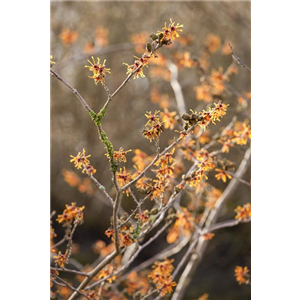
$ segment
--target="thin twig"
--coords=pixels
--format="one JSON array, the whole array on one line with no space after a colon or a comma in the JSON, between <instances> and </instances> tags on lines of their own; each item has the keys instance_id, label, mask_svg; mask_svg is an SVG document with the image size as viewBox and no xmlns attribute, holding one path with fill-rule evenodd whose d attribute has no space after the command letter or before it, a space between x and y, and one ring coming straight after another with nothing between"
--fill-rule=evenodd
<instances>
[{"instance_id":1,"label":"thin twig","mask_svg":"<svg viewBox=\"0 0 300 300\"><path fill-rule=\"evenodd\" d=\"M75 89L64 79L57 73L52 69L50 69L50 73L54 76L70 89L76 96L80 101L87 111L90 112L91 110L91 109L87 103L79 93L76 89Z\"/></svg>"},{"instance_id":2,"label":"thin twig","mask_svg":"<svg viewBox=\"0 0 300 300\"><path fill-rule=\"evenodd\" d=\"M233 58L237 63L245 68L250 72L251 72L251 69L243 63L241 59L233 52L233 49L230 43L228 43L229 47L230 47L232 56Z\"/></svg>"}]
</instances>

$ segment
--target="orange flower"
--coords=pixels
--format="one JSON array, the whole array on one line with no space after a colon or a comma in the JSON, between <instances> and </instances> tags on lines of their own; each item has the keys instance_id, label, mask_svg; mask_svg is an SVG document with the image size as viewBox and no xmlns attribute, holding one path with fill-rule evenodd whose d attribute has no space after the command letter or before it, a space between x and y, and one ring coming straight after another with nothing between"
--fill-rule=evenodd
<instances>
[{"instance_id":1,"label":"orange flower","mask_svg":"<svg viewBox=\"0 0 300 300\"><path fill-rule=\"evenodd\" d=\"M203 237L204 240L210 240L216 235L213 233L206 233L208 234L204 234Z\"/></svg>"},{"instance_id":2,"label":"orange flower","mask_svg":"<svg viewBox=\"0 0 300 300\"><path fill-rule=\"evenodd\" d=\"M207 83L203 82L200 86L195 86L196 95L196 99L200 101L211 102L213 98L212 97L211 92L211 88Z\"/></svg>"},{"instance_id":3,"label":"orange flower","mask_svg":"<svg viewBox=\"0 0 300 300\"><path fill-rule=\"evenodd\" d=\"M220 37L214 34L209 34L205 42L205 44L207 48L210 53L215 53L219 48L221 44L221 42Z\"/></svg>"},{"instance_id":4,"label":"orange flower","mask_svg":"<svg viewBox=\"0 0 300 300\"><path fill-rule=\"evenodd\" d=\"M231 46L233 46L232 42L226 41L225 41L222 47L222 52L224 55L228 55L231 54L231 49L229 45L230 42Z\"/></svg>"},{"instance_id":5,"label":"orange flower","mask_svg":"<svg viewBox=\"0 0 300 300\"><path fill-rule=\"evenodd\" d=\"M214 170L219 173L215 175L215 178L217 178L217 180L223 179L221 180L225 183L227 179L227 176L230 180L232 177L229 173L224 170L217 168Z\"/></svg>"},{"instance_id":6,"label":"orange flower","mask_svg":"<svg viewBox=\"0 0 300 300\"><path fill-rule=\"evenodd\" d=\"M251 205L250 203L246 203L243 207L239 206L235 209L235 211L237 214L235 217L236 219L244 221L248 221L251 217Z\"/></svg>"},{"instance_id":7,"label":"orange flower","mask_svg":"<svg viewBox=\"0 0 300 300\"><path fill-rule=\"evenodd\" d=\"M76 172L70 171L63 169L62 172L64 179L70 186L74 187L79 185L80 184L80 180L79 176L75 173Z\"/></svg>"},{"instance_id":8,"label":"orange flower","mask_svg":"<svg viewBox=\"0 0 300 300\"><path fill-rule=\"evenodd\" d=\"M129 183L131 178L131 177L130 173L126 172L126 168L124 166L124 169L120 168L120 172L116 172L116 175L117 181L120 187L122 187Z\"/></svg>"},{"instance_id":9,"label":"orange flower","mask_svg":"<svg viewBox=\"0 0 300 300\"><path fill-rule=\"evenodd\" d=\"M108 266L100 271L98 277L100 279L104 278L110 275L114 272L114 269L113 265L109 264ZM106 279L109 283L112 283L116 278L115 274L114 276L112 276Z\"/></svg>"},{"instance_id":10,"label":"orange flower","mask_svg":"<svg viewBox=\"0 0 300 300\"><path fill-rule=\"evenodd\" d=\"M122 162L126 163L127 161L126 156L125 156L127 153L133 151L131 150L123 151L125 150L121 147L118 151L114 151L113 157L114 161L118 162ZM108 158L109 158L109 154L105 154Z\"/></svg>"},{"instance_id":11,"label":"orange flower","mask_svg":"<svg viewBox=\"0 0 300 300\"><path fill-rule=\"evenodd\" d=\"M109 33L108 29L106 29L102 27L97 27L95 30L95 43L101 47L106 46L108 43L108 33Z\"/></svg>"},{"instance_id":12,"label":"orange flower","mask_svg":"<svg viewBox=\"0 0 300 300\"><path fill-rule=\"evenodd\" d=\"M136 52L141 54L144 53L145 47L144 45L146 44L148 36L148 33L146 32L142 32L138 34L132 34L131 36L131 40L134 45L135 43L135 48Z\"/></svg>"},{"instance_id":13,"label":"orange flower","mask_svg":"<svg viewBox=\"0 0 300 300\"><path fill-rule=\"evenodd\" d=\"M150 110L150 112L148 112L144 115L147 117L148 121L145 126L147 128L142 131L142 133L146 139L149 139L151 143L153 139L154 140L158 140L159 137L161 133L164 129L164 125L163 124L160 120L159 115L158 117L159 111L155 111L155 112L153 115Z\"/></svg>"},{"instance_id":14,"label":"orange flower","mask_svg":"<svg viewBox=\"0 0 300 300\"><path fill-rule=\"evenodd\" d=\"M138 219L139 219L139 220L142 224L146 223L149 219L150 218L150 214L148 210L146 210L144 211L139 214L139 213L135 215L135 218Z\"/></svg>"},{"instance_id":15,"label":"orange flower","mask_svg":"<svg viewBox=\"0 0 300 300\"><path fill-rule=\"evenodd\" d=\"M248 141L248 138L250 141L251 137L251 132L250 125L246 125L246 123L243 123L242 126L241 130L236 131L233 133L235 137L231 141L239 145L246 145Z\"/></svg>"},{"instance_id":16,"label":"orange flower","mask_svg":"<svg viewBox=\"0 0 300 300\"><path fill-rule=\"evenodd\" d=\"M209 294L206 293L202 295L198 300L208 300Z\"/></svg>"},{"instance_id":17,"label":"orange flower","mask_svg":"<svg viewBox=\"0 0 300 300\"><path fill-rule=\"evenodd\" d=\"M151 112L152 111L147 111L145 115L148 120L148 121L145 126L150 126L155 124L160 121L160 119L159 115L160 111L158 109L158 111L156 110L153 115Z\"/></svg>"},{"instance_id":18,"label":"orange flower","mask_svg":"<svg viewBox=\"0 0 300 300\"><path fill-rule=\"evenodd\" d=\"M75 202L74 202L70 205L72 206L66 205L66 209L64 210L62 215L58 215L57 222L58 220L58 223L66 222L69 223L73 221L74 219L80 221L80 222L83 221L83 211L85 208L85 206L79 207L77 207Z\"/></svg>"},{"instance_id":19,"label":"orange flower","mask_svg":"<svg viewBox=\"0 0 300 300\"><path fill-rule=\"evenodd\" d=\"M222 139L217 140L223 145L221 149L221 152L224 153L229 153L230 147L233 147L233 145L230 140Z\"/></svg>"},{"instance_id":20,"label":"orange flower","mask_svg":"<svg viewBox=\"0 0 300 300\"><path fill-rule=\"evenodd\" d=\"M150 94L151 100L154 103L160 104L158 105L163 109L165 109L169 107L170 105L169 97L168 94L166 94L160 95L156 87L151 90L151 96Z\"/></svg>"},{"instance_id":21,"label":"orange flower","mask_svg":"<svg viewBox=\"0 0 300 300\"><path fill-rule=\"evenodd\" d=\"M164 125L165 128L168 129L173 130L177 122L176 117L175 119L176 113L177 112L169 112L168 109L164 109L164 112L161 112L160 116Z\"/></svg>"},{"instance_id":22,"label":"orange flower","mask_svg":"<svg viewBox=\"0 0 300 300\"><path fill-rule=\"evenodd\" d=\"M70 29L66 28L61 32L60 36L59 36L64 45L68 47L72 44L77 41L78 35L79 34L75 31L71 31Z\"/></svg>"},{"instance_id":23,"label":"orange flower","mask_svg":"<svg viewBox=\"0 0 300 300\"><path fill-rule=\"evenodd\" d=\"M89 54L94 52L95 50L95 46L93 42L87 42L85 45L83 50L85 54L86 53Z\"/></svg>"},{"instance_id":24,"label":"orange flower","mask_svg":"<svg viewBox=\"0 0 300 300\"><path fill-rule=\"evenodd\" d=\"M56 259L54 261L56 265L57 263L60 267L64 267L66 263L67 264L68 263L67 256L67 252L64 254L60 253L62 252L60 250L57 255L52 258Z\"/></svg>"},{"instance_id":25,"label":"orange flower","mask_svg":"<svg viewBox=\"0 0 300 300\"><path fill-rule=\"evenodd\" d=\"M157 289L161 289L161 296L163 296L167 293L171 293L173 289L174 286L176 286L176 282L174 282L173 283L171 274L174 268L172 264L173 260L165 259L165 261L161 262L155 262L155 263L152 267L153 269L148 276L155 284Z\"/></svg>"},{"instance_id":26,"label":"orange flower","mask_svg":"<svg viewBox=\"0 0 300 300\"><path fill-rule=\"evenodd\" d=\"M210 130L207 130L201 134L199 138L200 145L201 144L203 145L209 143L210 141L209 134L210 136Z\"/></svg>"},{"instance_id":27,"label":"orange flower","mask_svg":"<svg viewBox=\"0 0 300 300\"><path fill-rule=\"evenodd\" d=\"M194 228L194 218L189 211L185 207L181 207L181 211L177 211L177 217L172 229L168 232L167 239L168 243L173 243L178 239L179 235L189 236Z\"/></svg>"},{"instance_id":28,"label":"orange flower","mask_svg":"<svg viewBox=\"0 0 300 300\"><path fill-rule=\"evenodd\" d=\"M146 277L141 274L138 274L138 273L134 271L130 273L129 274L126 279L125 284L127 286L126 291L129 295L131 295L137 291L142 295L146 295L146 294L148 291L150 286L149 281Z\"/></svg>"},{"instance_id":29,"label":"orange flower","mask_svg":"<svg viewBox=\"0 0 300 300\"><path fill-rule=\"evenodd\" d=\"M160 294L162 297L166 294L168 293L172 293L173 289L173 287L177 285L177 283L171 280L173 279L170 278L166 280L161 284L162 286L162 290Z\"/></svg>"},{"instance_id":30,"label":"orange flower","mask_svg":"<svg viewBox=\"0 0 300 300\"><path fill-rule=\"evenodd\" d=\"M249 273L249 271L248 267L245 266L244 268L241 266L237 266L235 269L235 275L236 279L239 284L246 284L250 283L250 277L248 273Z\"/></svg>"},{"instance_id":31,"label":"orange flower","mask_svg":"<svg viewBox=\"0 0 300 300\"><path fill-rule=\"evenodd\" d=\"M190 52L184 52L183 54L181 53L177 53L176 56L180 65L186 68L191 68L196 66L196 62L195 60L191 58L191 56Z\"/></svg>"},{"instance_id":32,"label":"orange flower","mask_svg":"<svg viewBox=\"0 0 300 300\"><path fill-rule=\"evenodd\" d=\"M215 90L213 90L215 94L220 94L225 88L225 86L223 80L223 76L224 76L223 72L223 68L221 67L220 66L218 71L214 69L212 70L210 78L210 81L214 89Z\"/></svg>"}]
</instances>

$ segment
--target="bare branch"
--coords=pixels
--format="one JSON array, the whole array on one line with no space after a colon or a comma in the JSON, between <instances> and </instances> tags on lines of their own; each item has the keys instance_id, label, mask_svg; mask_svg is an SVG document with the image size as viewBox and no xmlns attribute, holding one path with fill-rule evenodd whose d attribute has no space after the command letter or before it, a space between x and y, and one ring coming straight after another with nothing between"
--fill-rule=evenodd
<instances>
[{"instance_id":1,"label":"bare branch","mask_svg":"<svg viewBox=\"0 0 300 300\"><path fill-rule=\"evenodd\" d=\"M233 58L237 63L245 68L250 72L251 72L251 69L244 64L241 60L233 51L233 49L230 43L228 43L229 46L231 50L231 53Z\"/></svg>"}]
</instances>

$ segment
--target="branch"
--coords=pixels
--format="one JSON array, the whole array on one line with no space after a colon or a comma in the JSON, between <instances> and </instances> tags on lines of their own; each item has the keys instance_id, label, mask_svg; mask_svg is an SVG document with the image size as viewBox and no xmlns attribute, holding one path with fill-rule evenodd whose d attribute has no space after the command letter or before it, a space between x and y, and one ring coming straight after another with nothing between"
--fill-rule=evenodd
<instances>
[{"instance_id":1,"label":"branch","mask_svg":"<svg viewBox=\"0 0 300 300\"><path fill-rule=\"evenodd\" d=\"M181 87L178 81L178 69L176 65L173 62L169 61L167 62L167 66L171 74L170 83L175 95L175 97L177 104L178 109L180 116L186 113L186 108L184 98ZM184 122L182 118L183 124Z\"/></svg>"},{"instance_id":2,"label":"branch","mask_svg":"<svg viewBox=\"0 0 300 300\"><path fill-rule=\"evenodd\" d=\"M231 50L231 54L233 58L237 63L245 68L250 72L251 72L251 69L244 64L241 60L233 51L233 49L230 43L228 43L229 46Z\"/></svg>"},{"instance_id":3,"label":"branch","mask_svg":"<svg viewBox=\"0 0 300 300\"><path fill-rule=\"evenodd\" d=\"M175 292L172 297L172 300L179 300L183 299L186 290L190 283L192 279L193 275L202 259L205 251L209 241L205 241L201 235L195 252L191 257L190 260L181 276L177 286ZM233 178L228 185L216 203L214 207L208 217L205 225L205 229L209 233L211 227L216 221L221 211L225 204L230 198L238 186L239 182L236 178ZM249 147L245 153L244 157L238 169L235 173L236 177L242 177L247 170L250 163L251 148Z\"/></svg>"},{"instance_id":4,"label":"branch","mask_svg":"<svg viewBox=\"0 0 300 300\"><path fill-rule=\"evenodd\" d=\"M75 89L65 80L57 73L52 69L50 69L50 73L59 80L71 90L76 96L80 101L87 111L90 112L91 110L91 109L87 103L79 93L76 89Z\"/></svg>"}]
</instances>

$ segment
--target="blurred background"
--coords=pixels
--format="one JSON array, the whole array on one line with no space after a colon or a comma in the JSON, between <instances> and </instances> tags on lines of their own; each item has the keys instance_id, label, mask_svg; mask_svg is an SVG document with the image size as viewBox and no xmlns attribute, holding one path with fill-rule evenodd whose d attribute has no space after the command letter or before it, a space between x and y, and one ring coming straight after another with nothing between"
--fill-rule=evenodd
<instances>
[{"instance_id":1,"label":"blurred background","mask_svg":"<svg viewBox=\"0 0 300 300\"><path fill-rule=\"evenodd\" d=\"M93 110L98 112L107 99L106 93L101 85L96 86L90 76L89 70L84 67L92 54L106 60L106 66L111 69L111 74L105 78L112 93L126 78L126 67L123 63L133 64L133 55L140 56L144 53L145 42L149 42L149 33L159 31L171 17L176 23L184 24L180 39L176 40L172 45L159 50L157 61L144 70L146 77L130 81L112 101L104 119L103 126L116 150L122 147L126 150L139 148L151 156L155 151L154 144L149 143L141 134L146 122L144 115L146 111L163 110L166 106L171 111L177 111L175 97L169 81L170 75L164 59L170 60L179 67L179 82L182 88L187 109L205 108L209 102L198 100L195 87L200 85L200 76L222 66L225 71L233 60L226 47L228 40L234 46L234 50L247 66L251 66L251 37L250 2L128 2L51 2L51 53L55 62L53 69L77 89ZM109 242L104 232L110 225L111 208L104 204L103 196L80 170L76 170L70 162L70 154L75 155L84 148L91 155L90 162L97 170L95 176L106 188L110 192L113 188L107 159L96 129L90 117L75 96L58 80L51 78L51 209L60 214L68 203L75 202L79 206L85 206L84 215L85 223L76 230L74 241L81 250L73 256L83 265L90 263L98 257L91 248L97 239ZM237 284L234 275L234 270L237 265L250 267L250 224L242 224L236 227L219 230L209 245L204 258L187 292L185 299L198 299L203 293L209 293L209 300L250 300L250 286ZM227 116L216 126L210 127L211 135L230 122L235 113L239 121L250 120L250 102L246 104L233 93L224 93L221 98L230 105ZM234 207L250 201L250 188L240 184L238 190L223 210L220 220L226 220L234 217ZM239 73L231 77L230 84L240 93L249 93L251 88L251 77L248 71L239 67ZM152 256L168 245L164 235L141 253L137 260L136 264ZM240 147L231 151L227 157L238 164L242 159L245 148ZM174 132L166 131L161 143L162 150L174 136ZM213 173L208 180L217 188L223 190L227 185L215 180ZM130 198L123 197L123 206L128 212L134 206ZM53 225L57 234L57 242L65 232L55 221ZM189 67L189 63L197 60L203 63L201 69ZM128 170L132 169L132 152L129 152L126 166ZM209 48L211 52L208 65L205 54ZM250 170L243 179L250 181ZM181 254L174 258L180 260ZM215 52L213 46L218 48Z\"/></svg>"}]
</instances>

